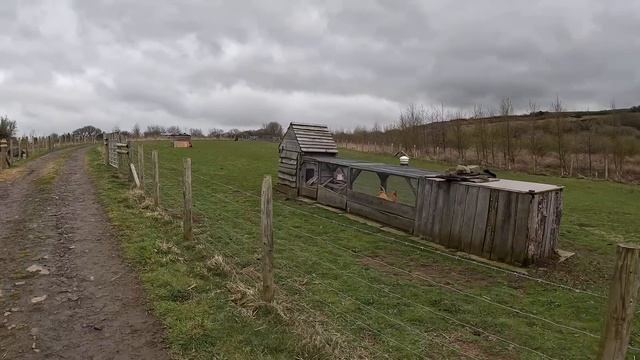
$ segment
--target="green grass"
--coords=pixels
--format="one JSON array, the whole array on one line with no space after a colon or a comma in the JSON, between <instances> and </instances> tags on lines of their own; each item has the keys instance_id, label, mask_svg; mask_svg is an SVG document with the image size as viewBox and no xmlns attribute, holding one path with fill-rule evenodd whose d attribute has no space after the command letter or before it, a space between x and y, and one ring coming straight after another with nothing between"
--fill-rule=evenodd
<instances>
[{"instance_id":1,"label":"green grass","mask_svg":"<svg viewBox=\"0 0 640 360\"><path fill-rule=\"evenodd\" d=\"M126 193L127 186L109 168L102 166L98 152L92 152L90 165L103 203L121 234L125 253L138 267L154 311L167 326L169 343L176 358L260 358L269 359L312 358L464 358L460 351L479 359L537 359L542 357L525 347L554 358L575 359L592 358L599 340L510 311L481 299L507 306L595 334L599 334L604 299L535 282L423 249L407 236L395 235L352 221L342 215L294 201L288 201L276 195L274 206L275 269L278 292L274 306L265 306L259 302L260 241L259 234L259 192L263 174L275 176L277 165L277 144L255 142L195 141L192 149L172 149L167 142L145 142L145 183L150 190L150 149L159 150L163 214L148 209L148 202ZM530 275L605 295L616 242L637 240L640 192L635 187L602 182L500 173L500 177L547 182L565 186L565 205L560 236L560 248L578 252L566 262L543 269L531 269ZM192 157L195 218L195 242L182 242L180 226L181 194L181 158ZM396 163L392 157L343 151L340 156ZM413 160L412 165L441 170L443 165Z\"/></svg>"}]
</instances>

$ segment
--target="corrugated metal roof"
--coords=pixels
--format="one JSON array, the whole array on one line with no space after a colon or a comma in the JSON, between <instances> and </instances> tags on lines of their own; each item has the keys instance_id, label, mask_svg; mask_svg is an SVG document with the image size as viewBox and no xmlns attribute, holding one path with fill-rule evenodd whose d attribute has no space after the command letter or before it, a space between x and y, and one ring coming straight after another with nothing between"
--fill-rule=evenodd
<instances>
[{"instance_id":1,"label":"corrugated metal roof","mask_svg":"<svg viewBox=\"0 0 640 360\"><path fill-rule=\"evenodd\" d=\"M334 154L337 153L337 146L333 137L326 125L312 124L298 123L292 122L289 127L289 130L293 132L300 146L300 151L308 153L330 153Z\"/></svg>"}]
</instances>

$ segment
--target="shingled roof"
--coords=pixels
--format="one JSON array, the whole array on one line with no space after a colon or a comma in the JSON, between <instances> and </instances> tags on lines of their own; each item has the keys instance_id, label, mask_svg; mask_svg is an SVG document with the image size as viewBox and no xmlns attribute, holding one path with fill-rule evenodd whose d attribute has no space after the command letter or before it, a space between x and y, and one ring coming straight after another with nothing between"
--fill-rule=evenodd
<instances>
[{"instance_id":1,"label":"shingled roof","mask_svg":"<svg viewBox=\"0 0 640 360\"><path fill-rule=\"evenodd\" d=\"M302 152L309 153L330 153L334 154L338 152L336 144L331 133L326 125L322 125L299 123L292 122L286 132L292 132L296 139Z\"/></svg>"}]
</instances>

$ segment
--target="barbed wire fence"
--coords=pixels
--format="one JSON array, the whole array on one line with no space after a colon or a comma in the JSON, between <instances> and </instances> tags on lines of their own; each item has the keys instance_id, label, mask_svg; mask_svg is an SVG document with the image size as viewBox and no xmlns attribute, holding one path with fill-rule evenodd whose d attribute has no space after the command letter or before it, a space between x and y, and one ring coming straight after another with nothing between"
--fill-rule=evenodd
<instances>
[{"instance_id":1,"label":"barbed wire fence","mask_svg":"<svg viewBox=\"0 0 640 360\"><path fill-rule=\"evenodd\" d=\"M243 260L237 262L258 268L256 257L263 261L262 276L252 276L240 271L240 276L256 287L268 287L265 277L273 279L273 268L264 265L264 261L273 253L273 247L266 245L261 253L256 239L264 239L271 234L278 250L275 281L277 287L300 292L298 304L311 313L321 315L308 301L329 308L349 325L377 336L385 343L422 358L438 358L443 355L479 359L483 356L451 341L444 335L439 336L422 325L436 320L452 327L502 344L502 348L528 354L534 358L565 358L561 355L549 355L538 339L530 339L531 344L522 344L495 330L483 328L474 317L445 312L400 291L396 285L385 282L353 266L342 267L313 255L320 249L336 257L356 258L412 279L419 290L430 291L435 288L464 300L469 308L481 311L478 304L536 324L533 332L550 339L551 335L566 339L566 346L580 346L595 349L599 343L599 359L623 359L627 351L640 353L640 348L629 346L631 321L637 289L638 248L619 246L616 268L609 298L602 294L472 260L397 237L322 215L278 200L272 201L270 177L266 177L261 195L219 181L203 167L192 173L190 159L182 167L164 162L160 165L157 151L145 153L142 144L135 150L131 142L127 147L127 160L140 180L136 182L130 174L129 180L151 197L156 205L173 217L182 221L185 238L198 243L213 254L223 254L229 259ZM460 284L440 281L432 276L406 269L378 257L370 256L332 235L318 234L304 225L291 225L276 219L296 217L342 228L345 232L365 234L374 238L467 265L533 282L547 288L589 298L597 304L610 299L603 332L599 333L576 321L568 323L487 297L473 293ZM341 285L340 279L348 278L371 294L402 306L397 307L419 313L419 320L377 308L377 303L360 298L361 293ZM383 357L389 358L388 354L377 347L368 346L344 324L334 319L331 324L357 343ZM200 186L195 188L196 196L191 196L191 181L195 178ZM204 203L215 199L216 212ZM183 188L182 195L174 191L160 191L160 187L172 190ZM600 306L584 306L600 312ZM173 175L160 177L160 171ZM267 303L274 301L268 297L262 299Z\"/></svg>"}]
</instances>

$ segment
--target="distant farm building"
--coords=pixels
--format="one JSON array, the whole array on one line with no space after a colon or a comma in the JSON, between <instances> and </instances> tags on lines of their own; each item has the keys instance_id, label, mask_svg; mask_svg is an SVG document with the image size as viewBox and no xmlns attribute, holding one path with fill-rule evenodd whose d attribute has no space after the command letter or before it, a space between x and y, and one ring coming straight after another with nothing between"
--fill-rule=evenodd
<instances>
[{"instance_id":1,"label":"distant farm building","mask_svg":"<svg viewBox=\"0 0 640 360\"><path fill-rule=\"evenodd\" d=\"M405 166L337 158L337 145L326 126L297 123L291 123L279 147L280 156L277 189L291 196L304 196L323 204L374 220L447 247L488 259L521 265L526 265L550 257L556 250L562 207L562 187L550 185L492 178L493 174L472 172L444 173Z\"/></svg>"},{"instance_id":2,"label":"distant farm building","mask_svg":"<svg viewBox=\"0 0 640 360\"><path fill-rule=\"evenodd\" d=\"M170 134L172 135L168 135L168 137L172 142L174 148L192 148L191 135L187 134Z\"/></svg>"}]
</instances>

